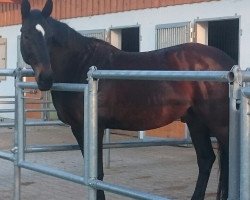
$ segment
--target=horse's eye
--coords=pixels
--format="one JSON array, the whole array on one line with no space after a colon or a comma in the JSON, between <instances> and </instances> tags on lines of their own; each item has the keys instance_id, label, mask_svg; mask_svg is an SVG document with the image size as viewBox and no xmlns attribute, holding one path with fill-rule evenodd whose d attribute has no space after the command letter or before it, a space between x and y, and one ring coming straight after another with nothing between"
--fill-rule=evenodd
<instances>
[{"instance_id":1,"label":"horse's eye","mask_svg":"<svg viewBox=\"0 0 250 200\"><path fill-rule=\"evenodd\" d=\"M22 36L23 39L28 40L29 38L29 34L25 33L23 33Z\"/></svg>"}]
</instances>

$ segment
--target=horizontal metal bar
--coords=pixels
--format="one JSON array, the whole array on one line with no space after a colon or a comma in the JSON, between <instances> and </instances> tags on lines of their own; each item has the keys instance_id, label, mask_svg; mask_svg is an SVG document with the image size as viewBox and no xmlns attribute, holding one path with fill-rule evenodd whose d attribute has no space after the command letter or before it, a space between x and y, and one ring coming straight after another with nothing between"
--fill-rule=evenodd
<instances>
[{"instance_id":1,"label":"horizontal metal bar","mask_svg":"<svg viewBox=\"0 0 250 200\"><path fill-rule=\"evenodd\" d=\"M0 127L14 127L15 126L14 122L0 122Z\"/></svg>"},{"instance_id":2,"label":"horizontal metal bar","mask_svg":"<svg viewBox=\"0 0 250 200\"><path fill-rule=\"evenodd\" d=\"M3 101L5 100L0 100L0 104L15 104L15 101L9 101L7 100Z\"/></svg>"},{"instance_id":3,"label":"horizontal metal bar","mask_svg":"<svg viewBox=\"0 0 250 200\"><path fill-rule=\"evenodd\" d=\"M241 71L242 77L242 81L245 82L250 82L250 71Z\"/></svg>"},{"instance_id":4,"label":"horizontal metal bar","mask_svg":"<svg viewBox=\"0 0 250 200\"><path fill-rule=\"evenodd\" d=\"M86 84L69 83L68 83L54 83L52 89L50 90L59 91L71 91L80 92L84 92L84 90L86 86Z\"/></svg>"},{"instance_id":5,"label":"horizontal metal bar","mask_svg":"<svg viewBox=\"0 0 250 200\"><path fill-rule=\"evenodd\" d=\"M248 98L250 98L250 87L244 87L246 88L242 88L241 91L244 96Z\"/></svg>"},{"instance_id":6,"label":"horizontal metal bar","mask_svg":"<svg viewBox=\"0 0 250 200\"><path fill-rule=\"evenodd\" d=\"M22 70L21 68L20 74L21 72L21 76L26 77L30 77L34 76L34 71L32 69L28 69L24 68Z\"/></svg>"},{"instance_id":7,"label":"horizontal metal bar","mask_svg":"<svg viewBox=\"0 0 250 200\"><path fill-rule=\"evenodd\" d=\"M63 151L78 150L80 150L79 145L75 144L55 144L53 145L28 145L25 150L26 153L30 153L45 152Z\"/></svg>"},{"instance_id":8,"label":"horizontal metal bar","mask_svg":"<svg viewBox=\"0 0 250 200\"><path fill-rule=\"evenodd\" d=\"M85 87L86 87L86 84L72 83L54 83L51 89L51 90L58 91L62 91L79 92L83 92ZM31 82L19 82L21 83L17 83L17 87L19 87L23 89L25 88L32 89L36 89L38 88L37 83Z\"/></svg>"},{"instance_id":9,"label":"horizontal metal bar","mask_svg":"<svg viewBox=\"0 0 250 200\"><path fill-rule=\"evenodd\" d=\"M5 113L14 112L16 110L14 109L0 109L0 113Z\"/></svg>"},{"instance_id":10,"label":"horizontal metal bar","mask_svg":"<svg viewBox=\"0 0 250 200\"><path fill-rule=\"evenodd\" d=\"M11 153L0 151L0 158L11 161L12 161L16 160L14 159L14 155Z\"/></svg>"},{"instance_id":11,"label":"horizontal metal bar","mask_svg":"<svg viewBox=\"0 0 250 200\"><path fill-rule=\"evenodd\" d=\"M134 189L123 187L108 183L97 180L91 180L88 182L90 186L95 188L97 189L101 189L118 194L122 194L125 196L138 199L151 200L169 200L166 198L142 192L136 191L134 191ZM41 166L41 165L28 162L22 162L18 164L18 166L26 169L38 172L48 175L67 180L80 184L85 184L85 178L69 173L60 170L45 166Z\"/></svg>"},{"instance_id":12,"label":"horizontal metal bar","mask_svg":"<svg viewBox=\"0 0 250 200\"><path fill-rule=\"evenodd\" d=\"M19 82L19 84L18 82L16 86L23 89L38 89L38 86L36 82Z\"/></svg>"},{"instance_id":13,"label":"horizontal metal bar","mask_svg":"<svg viewBox=\"0 0 250 200\"><path fill-rule=\"evenodd\" d=\"M227 82L232 81L232 75L231 77L228 71L153 71L121 70L95 70L97 71L92 71L90 75L94 78L99 79L116 79L137 80L156 80L177 81L206 81Z\"/></svg>"},{"instance_id":14,"label":"horizontal metal bar","mask_svg":"<svg viewBox=\"0 0 250 200\"><path fill-rule=\"evenodd\" d=\"M0 99L4 99L9 98L11 99L16 97L14 96L0 96ZM1 70L0 69L0 71L1 71Z\"/></svg>"},{"instance_id":15,"label":"horizontal metal bar","mask_svg":"<svg viewBox=\"0 0 250 200\"><path fill-rule=\"evenodd\" d=\"M52 176L66 180L74 182L80 184L85 184L85 178L80 176L75 175L61 170L59 169L55 169L50 167L44 166L37 164L32 163L25 161L21 161L23 162L18 163L18 166L26 169L34 171L48 175Z\"/></svg>"},{"instance_id":16,"label":"horizontal metal bar","mask_svg":"<svg viewBox=\"0 0 250 200\"><path fill-rule=\"evenodd\" d=\"M10 76L14 77L15 75L15 69L1 69L0 72L0 76Z\"/></svg>"},{"instance_id":17,"label":"horizontal metal bar","mask_svg":"<svg viewBox=\"0 0 250 200\"><path fill-rule=\"evenodd\" d=\"M40 120L38 121L29 120L25 122L25 126L46 126L59 125L63 125L64 123L59 120L51 121L42 121Z\"/></svg>"},{"instance_id":18,"label":"horizontal metal bar","mask_svg":"<svg viewBox=\"0 0 250 200\"><path fill-rule=\"evenodd\" d=\"M113 184L98 180L89 180L89 185L97 189L103 190L117 194L118 194L129 197L134 199L149 200L170 200L169 198L157 196L158 195L154 195L147 193L134 190L134 188L129 188L121 186L116 185L118 184Z\"/></svg>"},{"instance_id":19,"label":"horizontal metal bar","mask_svg":"<svg viewBox=\"0 0 250 200\"><path fill-rule=\"evenodd\" d=\"M31 120L25 122L25 126L47 126L60 125L64 125L64 123L59 120L51 121L29 121ZM0 121L0 127L14 127L15 123L14 125L14 122L9 122L1 123Z\"/></svg>"},{"instance_id":20,"label":"horizontal metal bar","mask_svg":"<svg viewBox=\"0 0 250 200\"><path fill-rule=\"evenodd\" d=\"M119 142L115 143L115 142L108 143L104 143L103 146L104 149L111 148L131 148L138 147L155 146L173 146L185 144L189 144L193 143L189 140L178 140L174 139L172 140L158 140L140 141L131 141Z\"/></svg>"},{"instance_id":21,"label":"horizontal metal bar","mask_svg":"<svg viewBox=\"0 0 250 200\"><path fill-rule=\"evenodd\" d=\"M57 110L53 109L26 109L25 112L54 112ZM0 111L1 113L1 109Z\"/></svg>"},{"instance_id":22,"label":"horizontal metal bar","mask_svg":"<svg viewBox=\"0 0 250 200\"><path fill-rule=\"evenodd\" d=\"M144 141L131 141L119 142L103 143L103 149L118 148L134 148L139 147L158 146L173 146L187 144L192 144L192 141L188 140L178 140L174 139L160 140L154 139L156 140ZM76 144L56 144L52 145L31 145L27 146L26 150L24 150L28 153L43 152L62 151L75 150L79 150L79 146Z\"/></svg>"}]
</instances>

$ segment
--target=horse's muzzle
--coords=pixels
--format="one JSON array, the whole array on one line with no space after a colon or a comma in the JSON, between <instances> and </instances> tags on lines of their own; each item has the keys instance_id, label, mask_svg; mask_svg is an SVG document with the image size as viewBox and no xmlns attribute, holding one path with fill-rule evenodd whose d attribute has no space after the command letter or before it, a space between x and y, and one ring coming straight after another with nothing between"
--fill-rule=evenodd
<instances>
[{"instance_id":1,"label":"horse's muzzle","mask_svg":"<svg viewBox=\"0 0 250 200\"><path fill-rule=\"evenodd\" d=\"M50 65L45 65L39 64L34 67L36 81L38 85L39 90L44 91L50 90L53 84L53 73L51 69Z\"/></svg>"}]
</instances>

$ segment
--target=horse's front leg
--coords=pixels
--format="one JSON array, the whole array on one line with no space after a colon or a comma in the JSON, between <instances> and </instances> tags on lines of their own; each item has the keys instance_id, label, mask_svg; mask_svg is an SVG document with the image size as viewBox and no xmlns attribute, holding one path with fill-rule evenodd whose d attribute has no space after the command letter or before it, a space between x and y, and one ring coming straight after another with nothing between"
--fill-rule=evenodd
<instances>
[{"instance_id":1,"label":"horse's front leg","mask_svg":"<svg viewBox=\"0 0 250 200\"><path fill-rule=\"evenodd\" d=\"M104 175L103 168L103 137L104 129L100 128L98 130L98 177L97 175L98 180L103 180ZM78 128L74 127L71 127L73 133L76 139L81 151L81 152L84 157L84 151L83 147L84 139L82 136L83 136L83 129L82 127ZM105 200L104 190L97 190L97 200Z\"/></svg>"}]
</instances>

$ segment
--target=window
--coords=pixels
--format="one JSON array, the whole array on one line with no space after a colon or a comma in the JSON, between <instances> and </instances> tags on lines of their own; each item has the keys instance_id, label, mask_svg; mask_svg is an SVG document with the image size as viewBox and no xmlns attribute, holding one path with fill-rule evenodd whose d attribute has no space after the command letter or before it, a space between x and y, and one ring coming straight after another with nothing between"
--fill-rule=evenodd
<instances>
[{"instance_id":1,"label":"window","mask_svg":"<svg viewBox=\"0 0 250 200\"><path fill-rule=\"evenodd\" d=\"M85 30L79 31L80 34L86 37L92 37L103 40L105 41L106 37L106 30L104 29L100 29L98 30Z\"/></svg>"},{"instance_id":2,"label":"window","mask_svg":"<svg viewBox=\"0 0 250 200\"><path fill-rule=\"evenodd\" d=\"M167 24L157 25L156 28L156 49L159 49L177 45L179 44L186 43L191 41L190 36L190 22L185 22L183 23L179 23Z\"/></svg>"}]
</instances>

